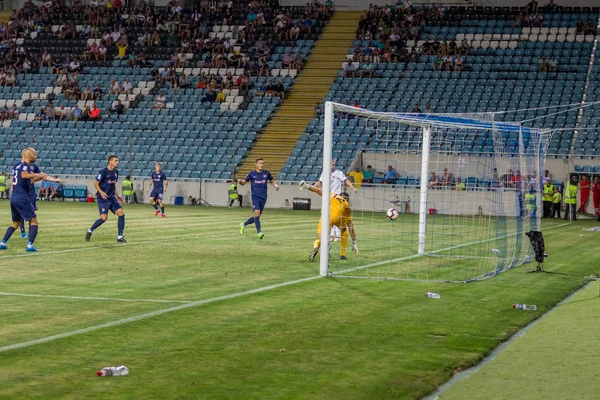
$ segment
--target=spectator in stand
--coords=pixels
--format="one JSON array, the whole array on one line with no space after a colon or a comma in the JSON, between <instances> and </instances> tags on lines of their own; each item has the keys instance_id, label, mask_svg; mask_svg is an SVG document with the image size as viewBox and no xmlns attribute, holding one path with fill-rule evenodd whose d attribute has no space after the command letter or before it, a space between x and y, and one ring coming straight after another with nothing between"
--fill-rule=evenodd
<instances>
[{"instance_id":1,"label":"spectator in stand","mask_svg":"<svg viewBox=\"0 0 600 400\"><path fill-rule=\"evenodd\" d=\"M14 104L13 105L9 112L9 118L13 120L14 120L18 119L19 115L19 111L17 106L18 105Z\"/></svg>"},{"instance_id":2,"label":"spectator in stand","mask_svg":"<svg viewBox=\"0 0 600 400\"><path fill-rule=\"evenodd\" d=\"M350 77L355 78L355 75L356 67L352 61L348 61L350 62L346 62L344 66L344 77L346 78Z\"/></svg>"},{"instance_id":3,"label":"spectator in stand","mask_svg":"<svg viewBox=\"0 0 600 400\"><path fill-rule=\"evenodd\" d=\"M78 59L79 58L74 58L72 62L69 64L69 68L71 72L80 72L81 70L81 65Z\"/></svg>"},{"instance_id":4,"label":"spectator in stand","mask_svg":"<svg viewBox=\"0 0 600 400\"><path fill-rule=\"evenodd\" d=\"M430 173L429 182L429 188L433 189L441 185L441 183L435 173L436 172L432 172Z\"/></svg>"},{"instance_id":5,"label":"spectator in stand","mask_svg":"<svg viewBox=\"0 0 600 400\"><path fill-rule=\"evenodd\" d=\"M279 79L278 79L275 85L274 84L273 95L276 96L280 97L282 101L285 99L285 87Z\"/></svg>"},{"instance_id":6,"label":"spectator in stand","mask_svg":"<svg viewBox=\"0 0 600 400\"><path fill-rule=\"evenodd\" d=\"M319 102L316 102L314 109L314 113L313 117L318 119L323 113L322 107L321 106Z\"/></svg>"},{"instance_id":7,"label":"spectator in stand","mask_svg":"<svg viewBox=\"0 0 600 400\"><path fill-rule=\"evenodd\" d=\"M463 61L461 55L457 55L454 62L454 71L458 72L462 72L463 70Z\"/></svg>"},{"instance_id":8,"label":"spectator in stand","mask_svg":"<svg viewBox=\"0 0 600 400\"><path fill-rule=\"evenodd\" d=\"M155 99L155 103L153 107L151 108L161 110L166 108L166 97L162 91L160 91L158 95Z\"/></svg>"},{"instance_id":9,"label":"spectator in stand","mask_svg":"<svg viewBox=\"0 0 600 400\"><path fill-rule=\"evenodd\" d=\"M393 165L388 165L388 170L384 173L378 172L383 175L383 178L382 183L387 184L395 184L398 177L398 173L396 171L392 166Z\"/></svg>"},{"instance_id":10,"label":"spectator in stand","mask_svg":"<svg viewBox=\"0 0 600 400\"><path fill-rule=\"evenodd\" d=\"M178 77L178 87L184 89L189 87L189 83L186 75L184 74L180 74Z\"/></svg>"},{"instance_id":11,"label":"spectator in stand","mask_svg":"<svg viewBox=\"0 0 600 400\"><path fill-rule=\"evenodd\" d=\"M532 0L526 5L525 9L526 13L530 14L538 12L538 3L536 0Z\"/></svg>"},{"instance_id":12,"label":"spectator in stand","mask_svg":"<svg viewBox=\"0 0 600 400\"><path fill-rule=\"evenodd\" d=\"M549 3L543 6L543 12L546 13L551 14L555 12L557 7L553 0L549 0Z\"/></svg>"},{"instance_id":13,"label":"spectator in stand","mask_svg":"<svg viewBox=\"0 0 600 400\"><path fill-rule=\"evenodd\" d=\"M93 90L93 99L96 100L101 99L104 94L104 92L98 84L97 84Z\"/></svg>"},{"instance_id":14,"label":"spectator in stand","mask_svg":"<svg viewBox=\"0 0 600 400\"><path fill-rule=\"evenodd\" d=\"M373 78L374 66L370 61L366 61L365 65L364 63L361 70L361 78L362 78L366 75L370 76L369 77L369 78Z\"/></svg>"},{"instance_id":15,"label":"spectator in stand","mask_svg":"<svg viewBox=\"0 0 600 400\"><path fill-rule=\"evenodd\" d=\"M82 114L81 120L85 120L84 121L90 120L91 116L91 108L88 106L86 106L82 113Z\"/></svg>"},{"instance_id":16,"label":"spectator in stand","mask_svg":"<svg viewBox=\"0 0 600 400\"><path fill-rule=\"evenodd\" d=\"M14 75L10 72L8 72L6 77L5 80L4 86L11 87L15 87L17 83L16 76Z\"/></svg>"},{"instance_id":17,"label":"spectator in stand","mask_svg":"<svg viewBox=\"0 0 600 400\"><path fill-rule=\"evenodd\" d=\"M577 35L584 34L585 30L585 26L582 20L580 19L579 19L576 25L576 33Z\"/></svg>"},{"instance_id":18,"label":"spectator in stand","mask_svg":"<svg viewBox=\"0 0 600 400\"><path fill-rule=\"evenodd\" d=\"M121 92L121 87L117 81L116 80L112 80L109 89L109 94L113 95L120 94Z\"/></svg>"},{"instance_id":19,"label":"spectator in stand","mask_svg":"<svg viewBox=\"0 0 600 400\"><path fill-rule=\"evenodd\" d=\"M122 39L118 41L116 45L118 52L117 59L121 59L121 60L126 58L126 51L128 47L126 42Z\"/></svg>"},{"instance_id":20,"label":"spectator in stand","mask_svg":"<svg viewBox=\"0 0 600 400\"><path fill-rule=\"evenodd\" d=\"M433 113L432 109L430 105L430 103L427 103L425 107L425 111L423 111L427 114L429 114Z\"/></svg>"},{"instance_id":21,"label":"spectator in stand","mask_svg":"<svg viewBox=\"0 0 600 400\"><path fill-rule=\"evenodd\" d=\"M56 118L56 111L52 101L51 100L45 108L45 113L48 119L51 120L55 120Z\"/></svg>"},{"instance_id":22,"label":"spectator in stand","mask_svg":"<svg viewBox=\"0 0 600 400\"><path fill-rule=\"evenodd\" d=\"M596 26L593 22L592 19L588 19L587 23L584 29L584 34L587 35L596 35Z\"/></svg>"},{"instance_id":23,"label":"spectator in stand","mask_svg":"<svg viewBox=\"0 0 600 400\"><path fill-rule=\"evenodd\" d=\"M101 111L97 106L95 103L90 113L89 119L92 120L98 121L101 120Z\"/></svg>"},{"instance_id":24,"label":"spectator in stand","mask_svg":"<svg viewBox=\"0 0 600 400\"><path fill-rule=\"evenodd\" d=\"M447 168L444 168L444 171L441 178L441 183L444 187L445 186L451 185L452 181L452 175L448 170Z\"/></svg>"},{"instance_id":25,"label":"spectator in stand","mask_svg":"<svg viewBox=\"0 0 600 400\"><path fill-rule=\"evenodd\" d=\"M548 61L547 68L547 72L557 72L557 66L558 62L553 54L550 59Z\"/></svg>"},{"instance_id":26,"label":"spectator in stand","mask_svg":"<svg viewBox=\"0 0 600 400\"><path fill-rule=\"evenodd\" d=\"M121 93L124 94L132 94L133 87L132 89L132 84L129 78L127 77L123 83L121 89Z\"/></svg>"},{"instance_id":27,"label":"spectator in stand","mask_svg":"<svg viewBox=\"0 0 600 400\"><path fill-rule=\"evenodd\" d=\"M294 60L290 53L287 53L283 58L283 59L281 62L281 69L290 69Z\"/></svg>"},{"instance_id":28,"label":"spectator in stand","mask_svg":"<svg viewBox=\"0 0 600 400\"><path fill-rule=\"evenodd\" d=\"M40 58L40 62L39 67L41 68L44 66L51 67L52 65L52 58L48 51L44 51L44 52Z\"/></svg>"},{"instance_id":29,"label":"spectator in stand","mask_svg":"<svg viewBox=\"0 0 600 400\"><path fill-rule=\"evenodd\" d=\"M465 57L469 55L470 47L470 45L467 39L463 39L459 48L459 52L461 56Z\"/></svg>"},{"instance_id":30,"label":"spectator in stand","mask_svg":"<svg viewBox=\"0 0 600 400\"><path fill-rule=\"evenodd\" d=\"M360 167L356 167L355 169L348 174L348 176L352 178L352 181L355 187L360 189L364 180L364 176L362 172L361 171Z\"/></svg>"},{"instance_id":31,"label":"spectator in stand","mask_svg":"<svg viewBox=\"0 0 600 400\"><path fill-rule=\"evenodd\" d=\"M220 104L220 103L224 102L226 97L223 91L221 89L217 94L217 96L215 101Z\"/></svg>"},{"instance_id":32,"label":"spectator in stand","mask_svg":"<svg viewBox=\"0 0 600 400\"><path fill-rule=\"evenodd\" d=\"M56 118L61 121L65 120L65 121L70 119L71 118L71 114L70 110L63 105L61 105L61 106L56 112Z\"/></svg>"},{"instance_id":33,"label":"spectator in stand","mask_svg":"<svg viewBox=\"0 0 600 400\"><path fill-rule=\"evenodd\" d=\"M412 111L412 113L420 113L423 111L421 111L419 103L415 103L414 107Z\"/></svg>"},{"instance_id":34,"label":"spectator in stand","mask_svg":"<svg viewBox=\"0 0 600 400\"><path fill-rule=\"evenodd\" d=\"M92 100L93 98L93 94L91 89L89 85L86 85L81 95L81 99L84 100Z\"/></svg>"},{"instance_id":35,"label":"spectator in stand","mask_svg":"<svg viewBox=\"0 0 600 400\"><path fill-rule=\"evenodd\" d=\"M366 169L363 172L363 183L368 183L372 184L373 183L374 173L375 171L373 170L371 165L367 165Z\"/></svg>"},{"instance_id":36,"label":"spectator in stand","mask_svg":"<svg viewBox=\"0 0 600 400\"><path fill-rule=\"evenodd\" d=\"M547 72L547 65L548 63L546 58L543 54L540 59L539 59L537 63L538 67L538 72Z\"/></svg>"},{"instance_id":37,"label":"spectator in stand","mask_svg":"<svg viewBox=\"0 0 600 400\"><path fill-rule=\"evenodd\" d=\"M117 103L110 109L111 113L114 113L118 115L122 115L123 114L125 110L125 106L122 104L121 100L117 100Z\"/></svg>"},{"instance_id":38,"label":"spectator in stand","mask_svg":"<svg viewBox=\"0 0 600 400\"><path fill-rule=\"evenodd\" d=\"M82 111L76 103L71 112L71 119L76 122L82 118L83 111L82 113Z\"/></svg>"},{"instance_id":39,"label":"spectator in stand","mask_svg":"<svg viewBox=\"0 0 600 400\"><path fill-rule=\"evenodd\" d=\"M106 46L105 42L101 42L98 51L99 57L102 57L103 61L106 62L106 59L108 51Z\"/></svg>"}]
</instances>

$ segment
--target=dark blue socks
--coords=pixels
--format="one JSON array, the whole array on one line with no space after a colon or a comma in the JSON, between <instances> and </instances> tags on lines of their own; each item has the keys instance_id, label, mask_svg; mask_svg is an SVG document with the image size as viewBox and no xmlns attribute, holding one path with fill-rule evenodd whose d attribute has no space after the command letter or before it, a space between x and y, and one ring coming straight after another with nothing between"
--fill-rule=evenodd
<instances>
[{"instance_id":1,"label":"dark blue socks","mask_svg":"<svg viewBox=\"0 0 600 400\"><path fill-rule=\"evenodd\" d=\"M244 226L250 225L254 223L255 223L255 217L253 216L254 217L250 217L244 224Z\"/></svg>"},{"instance_id":2,"label":"dark blue socks","mask_svg":"<svg viewBox=\"0 0 600 400\"><path fill-rule=\"evenodd\" d=\"M254 221L256 226L257 233L261 233L261 230L260 217L254 217Z\"/></svg>"},{"instance_id":3,"label":"dark blue socks","mask_svg":"<svg viewBox=\"0 0 600 400\"><path fill-rule=\"evenodd\" d=\"M123 233L125 225L125 216L123 215L118 217L118 235L119 237L123 235Z\"/></svg>"},{"instance_id":4,"label":"dark blue socks","mask_svg":"<svg viewBox=\"0 0 600 400\"><path fill-rule=\"evenodd\" d=\"M28 245L33 245L34 242L36 238L38 231L38 225L30 225L29 230L29 240Z\"/></svg>"},{"instance_id":5,"label":"dark blue socks","mask_svg":"<svg viewBox=\"0 0 600 400\"><path fill-rule=\"evenodd\" d=\"M9 227L6 232L2 241L3 242L7 242L12 235L15 231L16 230L13 226L9 226Z\"/></svg>"},{"instance_id":6,"label":"dark blue socks","mask_svg":"<svg viewBox=\"0 0 600 400\"><path fill-rule=\"evenodd\" d=\"M100 219L96 220L90 229L92 232L101 225L105 222L102 218L98 218Z\"/></svg>"}]
</instances>

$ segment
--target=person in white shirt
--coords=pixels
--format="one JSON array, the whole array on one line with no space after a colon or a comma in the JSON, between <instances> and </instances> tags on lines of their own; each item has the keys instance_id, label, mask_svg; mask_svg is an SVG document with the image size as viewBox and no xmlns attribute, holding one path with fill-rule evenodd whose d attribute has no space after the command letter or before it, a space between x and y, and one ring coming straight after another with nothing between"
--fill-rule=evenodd
<instances>
[{"instance_id":1,"label":"person in white shirt","mask_svg":"<svg viewBox=\"0 0 600 400\"><path fill-rule=\"evenodd\" d=\"M332 159L331 164L331 168L330 191L335 193L339 195L342 193L343 184L345 183L356 193L359 191L340 169L335 169L336 161ZM341 232L339 228L335 226L333 226L330 233L330 241L339 241L341 237ZM322 186L323 179L323 175L322 173L318 180L313 186L318 188Z\"/></svg>"},{"instance_id":2,"label":"person in white shirt","mask_svg":"<svg viewBox=\"0 0 600 400\"><path fill-rule=\"evenodd\" d=\"M112 94L120 94L121 91L119 83L115 80L114 79L111 83L109 90L109 93Z\"/></svg>"},{"instance_id":3,"label":"person in white shirt","mask_svg":"<svg viewBox=\"0 0 600 400\"><path fill-rule=\"evenodd\" d=\"M132 84L129 79L130 78L126 78L122 85L122 92L120 93L131 94L132 92Z\"/></svg>"}]
</instances>

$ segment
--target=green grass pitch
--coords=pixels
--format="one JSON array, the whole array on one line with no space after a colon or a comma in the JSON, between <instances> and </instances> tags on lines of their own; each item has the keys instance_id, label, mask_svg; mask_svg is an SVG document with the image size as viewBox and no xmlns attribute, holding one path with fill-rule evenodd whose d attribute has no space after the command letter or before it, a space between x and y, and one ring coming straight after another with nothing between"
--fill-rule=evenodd
<instances>
[{"instance_id":1,"label":"green grass pitch","mask_svg":"<svg viewBox=\"0 0 600 400\"><path fill-rule=\"evenodd\" d=\"M598 241L591 233L580 238L581 228L596 225L590 220L564 226L551 220L543 226L549 255L545 267L555 274L529 274L530 264L481 282L467 284L353 279L318 278L318 264L306 261L315 237L318 212L267 209L261 219L266 239L258 240L253 226L247 228L245 236L239 236L239 223L250 217L251 210L202 207L166 207L167 219L154 218L150 205L126 206L126 237L131 243L117 244L115 215L94 233L91 242L84 242L85 231L97 217L96 204L41 202L39 214L38 254L25 254L25 241L15 234L0 257L0 399L168 399L413 399L429 393L457 372L478 362L498 344L588 281L586 277L597 272L600 256L591 249ZM94 373L102 367L125 364L130 368L130 376L122 378L97 378ZM7 201L0 201L0 227L3 233L11 218ZM518 312L510 307L514 302L538 304L537 312ZM359 245L368 231L356 218ZM439 301L423 297L428 290L441 293ZM371 256L365 247L359 258L366 263ZM349 251L349 264L356 265L356 257Z\"/></svg>"}]
</instances>

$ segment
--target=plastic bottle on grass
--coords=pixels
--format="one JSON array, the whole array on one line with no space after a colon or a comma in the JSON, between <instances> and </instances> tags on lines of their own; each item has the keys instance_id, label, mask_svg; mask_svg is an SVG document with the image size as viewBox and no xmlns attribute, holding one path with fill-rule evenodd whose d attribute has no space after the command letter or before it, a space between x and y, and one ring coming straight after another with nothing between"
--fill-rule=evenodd
<instances>
[{"instance_id":1,"label":"plastic bottle on grass","mask_svg":"<svg viewBox=\"0 0 600 400\"><path fill-rule=\"evenodd\" d=\"M97 372L97 375L102 377L109 376L126 376L130 373L129 372L128 368L125 366L121 366L117 367L106 367L101 370Z\"/></svg>"},{"instance_id":2,"label":"plastic bottle on grass","mask_svg":"<svg viewBox=\"0 0 600 400\"><path fill-rule=\"evenodd\" d=\"M537 310L537 309L536 305L518 304L514 304L513 307L514 309L527 310Z\"/></svg>"},{"instance_id":3,"label":"plastic bottle on grass","mask_svg":"<svg viewBox=\"0 0 600 400\"><path fill-rule=\"evenodd\" d=\"M425 296L430 298L439 299L440 297L441 296L437 293L433 292L427 292L425 295Z\"/></svg>"}]
</instances>

